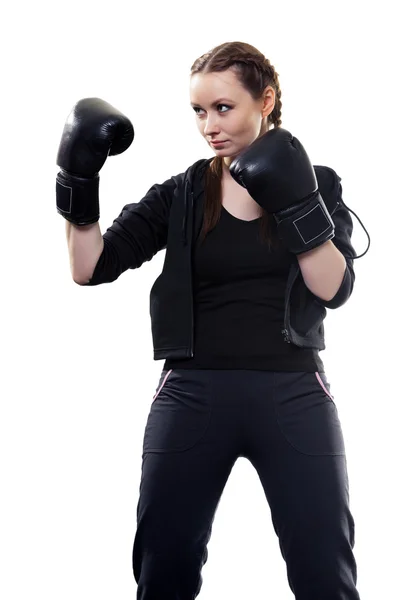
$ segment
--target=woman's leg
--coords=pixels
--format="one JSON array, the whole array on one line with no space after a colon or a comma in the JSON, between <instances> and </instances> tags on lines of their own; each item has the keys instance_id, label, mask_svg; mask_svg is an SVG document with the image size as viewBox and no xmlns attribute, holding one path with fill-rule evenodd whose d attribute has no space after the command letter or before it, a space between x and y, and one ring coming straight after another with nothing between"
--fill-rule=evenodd
<instances>
[{"instance_id":1,"label":"woman's leg","mask_svg":"<svg viewBox=\"0 0 397 600\"><path fill-rule=\"evenodd\" d=\"M190 370L176 369L168 374L163 371L155 398L152 404L144 435L142 473L137 511L137 528L133 548L133 573L138 586L137 600L193 600L199 594L202 584L201 570L207 559L207 544L210 538L213 519L223 490L236 459L236 427L233 423L233 415L222 409L219 403L214 403L212 386L213 372L206 370Z\"/></svg>"},{"instance_id":2,"label":"woman's leg","mask_svg":"<svg viewBox=\"0 0 397 600\"><path fill-rule=\"evenodd\" d=\"M272 395L269 399L268 374L253 371L247 405L245 430L248 458L257 471L270 506L274 528L279 538L280 549L286 564L289 585L297 600L360 600L356 587L357 571L353 552L354 542L354 521L349 508L349 485L343 436L336 406L330 392L330 387L324 373L283 372L273 373Z\"/></svg>"}]
</instances>

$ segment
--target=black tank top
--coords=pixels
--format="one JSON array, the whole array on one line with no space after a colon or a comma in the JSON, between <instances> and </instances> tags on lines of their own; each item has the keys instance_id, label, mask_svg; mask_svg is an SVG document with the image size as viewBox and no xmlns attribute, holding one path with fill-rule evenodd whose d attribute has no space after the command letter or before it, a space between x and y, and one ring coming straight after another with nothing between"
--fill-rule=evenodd
<instances>
[{"instance_id":1,"label":"black tank top","mask_svg":"<svg viewBox=\"0 0 397 600\"><path fill-rule=\"evenodd\" d=\"M285 292L288 274L293 257L284 246L270 250L259 236L260 218L248 221L236 218L222 206L220 221L200 245L194 245L192 250L194 314L194 354L192 358L178 360L166 359L164 369L182 368L191 369L249 369L260 370L321 372L325 369L316 349L301 348L285 341L283 336ZM291 304L291 313L295 307Z\"/></svg>"}]
</instances>

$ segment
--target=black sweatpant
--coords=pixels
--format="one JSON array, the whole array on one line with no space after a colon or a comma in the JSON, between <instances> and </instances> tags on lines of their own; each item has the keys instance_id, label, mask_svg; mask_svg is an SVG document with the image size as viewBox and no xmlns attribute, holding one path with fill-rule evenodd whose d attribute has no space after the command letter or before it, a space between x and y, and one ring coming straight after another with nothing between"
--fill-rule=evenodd
<instances>
[{"instance_id":1,"label":"black sweatpant","mask_svg":"<svg viewBox=\"0 0 397 600\"><path fill-rule=\"evenodd\" d=\"M162 372L150 410L143 440L142 473L137 511L137 528L133 545L132 562L138 600L195 600L204 582L200 572L208 557L207 548L217 507L234 463L240 457L246 457L257 471L271 511L272 521L286 566L289 585L297 600L360 600L356 586L357 572L354 554L354 521L349 508L349 489L344 440L336 406L325 373L281 372L250 370L193 370L178 369Z\"/></svg>"}]
</instances>

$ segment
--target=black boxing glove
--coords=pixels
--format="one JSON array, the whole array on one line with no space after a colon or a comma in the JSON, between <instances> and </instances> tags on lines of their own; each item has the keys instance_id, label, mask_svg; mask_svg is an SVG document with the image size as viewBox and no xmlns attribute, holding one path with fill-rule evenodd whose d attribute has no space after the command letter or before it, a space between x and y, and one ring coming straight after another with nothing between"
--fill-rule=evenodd
<instances>
[{"instance_id":1,"label":"black boxing glove","mask_svg":"<svg viewBox=\"0 0 397 600\"><path fill-rule=\"evenodd\" d=\"M230 172L233 178L244 187L255 201L275 218L279 237L284 240L286 246L291 253L298 255L318 247L335 236L335 225L319 191L316 175L307 153L300 141L288 131L279 127L268 131L240 153L231 163Z\"/></svg>"},{"instance_id":2,"label":"black boxing glove","mask_svg":"<svg viewBox=\"0 0 397 600\"><path fill-rule=\"evenodd\" d=\"M105 101L98 98L85 98L75 104L65 124L57 156L57 165L61 168L56 178L56 199L57 211L66 219L76 225L87 225L98 221L100 216L99 207L99 172L106 160L108 155L115 155L120 154L128 148L134 139L134 129L129 119L119 111Z\"/></svg>"}]
</instances>

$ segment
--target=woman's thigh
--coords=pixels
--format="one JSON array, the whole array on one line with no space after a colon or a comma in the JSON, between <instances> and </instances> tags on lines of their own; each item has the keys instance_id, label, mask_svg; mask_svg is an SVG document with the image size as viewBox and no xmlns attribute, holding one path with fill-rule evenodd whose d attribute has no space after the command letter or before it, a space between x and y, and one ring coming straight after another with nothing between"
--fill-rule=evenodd
<instances>
[{"instance_id":1,"label":"woman's thigh","mask_svg":"<svg viewBox=\"0 0 397 600\"><path fill-rule=\"evenodd\" d=\"M352 550L354 546L354 521L349 508L349 485L345 447L340 419L325 373L287 372L274 374L271 398L263 398L260 402L260 380L257 379L249 399L250 410L246 419L248 458L256 469L269 503L274 528L279 538L280 548L287 565L289 582L292 590L308 598L302 592L310 591L324 597L326 584L329 595L344 589L348 598L358 598L355 588L357 574L355 561Z\"/></svg>"},{"instance_id":2,"label":"woman's thigh","mask_svg":"<svg viewBox=\"0 0 397 600\"><path fill-rule=\"evenodd\" d=\"M238 456L238 444L236 438L238 427L231 416L219 409L213 396L213 371L178 369L167 373L163 371L153 399L144 434L140 492L137 510L137 531L134 544L135 567L138 572L144 555L153 553L166 555L171 558L183 553L185 557L192 556L194 561L206 552L206 545L210 537L212 524L217 506L233 466Z\"/></svg>"}]
</instances>

